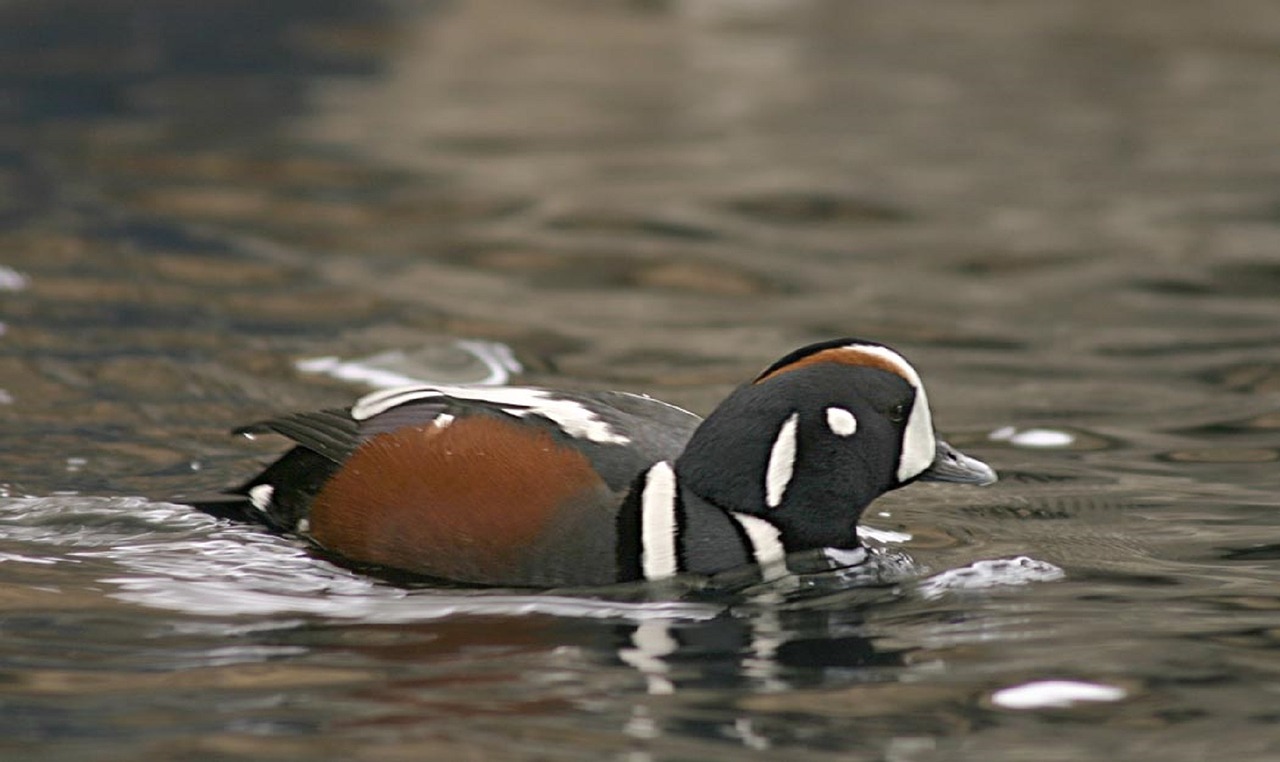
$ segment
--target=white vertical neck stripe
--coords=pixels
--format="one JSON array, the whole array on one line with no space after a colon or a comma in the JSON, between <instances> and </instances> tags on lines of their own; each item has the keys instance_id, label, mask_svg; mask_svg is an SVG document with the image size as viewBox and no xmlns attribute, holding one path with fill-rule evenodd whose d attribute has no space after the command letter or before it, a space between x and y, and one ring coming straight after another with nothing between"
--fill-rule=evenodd
<instances>
[{"instance_id":1,"label":"white vertical neck stripe","mask_svg":"<svg viewBox=\"0 0 1280 762\"><path fill-rule=\"evenodd\" d=\"M676 547L677 524L676 515L676 477L669 462L662 461L656 464L648 471L643 489L641 503L641 556L644 579L652 580L673 576L678 573L678 561Z\"/></svg>"},{"instance_id":2,"label":"white vertical neck stripe","mask_svg":"<svg viewBox=\"0 0 1280 762\"><path fill-rule=\"evenodd\" d=\"M265 484L259 484L249 489L247 494L253 507L264 512L268 510L271 506L271 502L275 489L274 485Z\"/></svg>"},{"instance_id":3,"label":"white vertical neck stripe","mask_svg":"<svg viewBox=\"0 0 1280 762\"><path fill-rule=\"evenodd\" d=\"M780 538L780 530L767 520L744 513L732 512L732 516L746 533L751 545L751 553L753 562L759 564L765 564L779 560L785 557L785 548Z\"/></svg>"},{"instance_id":4,"label":"white vertical neck stripe","mask_svg":"<svg viewBox=\"0 0 1280 762\"><path fill-rule=\"evenodd\" d=\"M782 424L772 445L765 476L765 489L766 505L771 508L776 508L781 504L787 487L793 476L797 444L797 429L799 412L794 412Z\"/></svg>"}]
</instances>

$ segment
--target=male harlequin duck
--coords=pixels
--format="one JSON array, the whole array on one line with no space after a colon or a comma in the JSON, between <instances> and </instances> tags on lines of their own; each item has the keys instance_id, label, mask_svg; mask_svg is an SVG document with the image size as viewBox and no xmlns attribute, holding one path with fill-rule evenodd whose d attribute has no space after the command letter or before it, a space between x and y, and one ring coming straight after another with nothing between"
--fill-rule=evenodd
<instances>
[{"instance_id":1,"label":"male harlequin duck","mask_svg":"<svg viewBox=\"0 0 1280 762\"><path fill-rule=\"evenodd\" d=\"M916 371L893 349L871 341L840 339L807 346L786 356L728 396L706 419L649 397L619 392L577 393L534 388L415 386L373 392L350 407L289 415L241 429L247 435L276 431L297 444L261 474L205 509L218 514L248 516L276 530L303 537L330 553L359 565L474 584L539 587L579 586L661 579L684 573L711 574L808 550L848 559L860 547L856 526L865 507L883 493L918 480L987 484L997 479L993 469L937 440L924 387Z\"/></svg>"}]
</instances>

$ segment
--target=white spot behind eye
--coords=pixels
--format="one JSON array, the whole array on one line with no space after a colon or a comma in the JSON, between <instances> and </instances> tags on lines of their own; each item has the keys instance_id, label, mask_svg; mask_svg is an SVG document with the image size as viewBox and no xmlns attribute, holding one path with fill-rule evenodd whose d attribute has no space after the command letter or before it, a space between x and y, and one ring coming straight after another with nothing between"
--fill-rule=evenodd
<instances>
[{"instance_id":1,"label":"white spot behind eye","mask_svg":"<svg viewBox=\"0 0 1280 762\"><path fill-rule=\"evenodd\" d=\"M826 420L829 428L836 436L847 437L855 433L857 429L857 419L851 411L838 407L827 407L826 412Z\"/></svg>"},{"instance_id":2,"label":"white spot behind eye","mask_svg":"<svg viewBox=\"0 0 1280 762\"><path fill-rule=\"evenodd\" d=\"M771 509L780 505L788 485L793 475L796 452L798 413L793 413L782 424L772 445L767 466L765 483L766 491L766 503Z\"/></svg>"}]
</instances>

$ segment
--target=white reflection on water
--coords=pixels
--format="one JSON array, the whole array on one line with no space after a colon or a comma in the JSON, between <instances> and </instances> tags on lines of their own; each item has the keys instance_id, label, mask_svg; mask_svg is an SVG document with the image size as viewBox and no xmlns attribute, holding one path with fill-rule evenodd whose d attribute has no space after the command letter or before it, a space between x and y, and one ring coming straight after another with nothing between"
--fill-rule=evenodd
<instances>
[{"instance_id":1,"label":"white reflection on water","mask_svg":"<svg viewBox=\"0 0 1280 762\"><path fill-rule=\"evenodd\" d=\"M1084 702L1112 702L1124 699L1128 692L1121 688L1109 685L1069 680L1045 680L1031 682L998 690L991 697L992 703L1002 708L1021 710L1045 708L1061 708Z\"/></svg>"},{"instance_id":2,"label":"white reflection on water","mask_svg":"<svg viewBox=\"0 0 1280 762\"><path fill-rule=\"evenodd\" d=\"M303 372L322 374L340 380L360 383L380 389L436 383L478 385L502 385L524 369L508 346L497 342L474 340L455 340L442 346L426 345L411 351L396 349L353 360L343 360L333 355L297 361L296 367Z\"/></svg>"},{"instance_id":3,"label":"white reflection on water","mask_svg":"<svg viewBox=\"0 0 1280 762\"><path fill-rule=\"evenodd\" d=\"M1076 436L1070 432L1056 429L1038 428L1019 429L1013 426L1004 426L989 433L989 439L996 441L1006 441L1016 446L1031 448L1049 448L1068 447L1076 441Z\"/></svg>"},{"instance_id":4,"label":"white reflection on water","mask_svg":"<svg viewBox=\"0 0 1280 762\"><path fill-rule=\"evenodd\" d=\"M93 571L110 570L94 580L113 586L107 595L121 601L202 616L260 615L313 615L385 623L432 620L460 614L509 615L549 614L585 618L706 620L719 614L723 607L675 601L635 602L563 595L470 590L464 591L405 590L346 570L311 555L297 543L254 527L226 524L184 505L150 502L142 498L81 498L20 498L0 502L0 526L4 538L48 547L50 551L35 559L44 564L92 564Z\"/></svg>"},{"instance_id":5,"label":"white reflection on water","mask_svg":"<svg viewBox=\"0 0 1280 762\"><path fill-rule=\"evenodd\" d=\"M106 595L120 601L201 616L284 616L312 615L380 623L424 621L459 615L526 615L535 614L635 621L705 621L723 613L725 605L681 600L620 600L616 597L486 590L406 589L336 566L312 554L296 541L268 533L257 527L225 523L182 505L149 501L143 498L51 497L0 500L0 527L5 540L23 543L24 554L8 549L0 560L32 561L47 565L78 565L97 582L111 586ZM927 599L955 590L972 590L1061 579L1063 570L1046 562L1022 557L983 561L937 574L917 584ZM880 584L894 567L892 553L887 559L826 575L842 587L857 583L864 576ZM791 576L757 586L752 598L779 592L798 578ZM662 652L650 643L636 644L636 657L661 660ZM771 661L771 647L752 644L761 662ZM31 554L32 546L43 546L48 552Z\"/></svg>"},{"instance_id":6,"label":"white reflection on water","mask_svg":"<svg viewBox=\"0 0 1280 762\"><path fill-rule=\"evenodd\" d=\"M1066 576L1063 569L1053 564L1024 556L1002 559L981 560L960 568L950 569L930 577L919 584L919 591L927 598L937 598L949 592L958 590L971 591L1060 580Z\"/></svg>"},{"instance_id":7,"label":"white reflection on water","mask_svg":"<svg viewBox=\"0 0 1280 762\"><path fill-rule=\"evenodd\" d=\"M0 265L0 291L15 292L26 290L30 284L30 279L25 275L12 267L5 265Z\"/></svg>"},{"instance_id":8,"label":"white reflection on water","mask_svg":"<svg viewBox=\"0 0 1280 762\"><path fill-rule=\"evenodd\" d=\"M870 540L884 544L899 544L908 542L913 538L910 533L891 530L880 529L863 525L859 525L857 529L858 536L864 540Z\"/></svg>"},{"instance_id":9,"label":"white reflection on water","mask_svg":"<svg viewBox=\"0 0 1280 762\"><path fill-rule=\"evenodd\" d=\"M1016 556L1012 558L994 558L984 561L975 561L969 565L943 571L920 583L919 588L925 598L936 598L954 590L983 590L1059 580L1066 577L1066 572L1049 562L1026 556Z\"/></svg>"},{"instance_id":10,"label":"white reflection on water","mask_svg":"<svg viewBox=\"0 0 1280 762\"><path fill-rule=\"evenodd\" d=\"M583 618L614 618L630 620L665 619L699 620L714 617L721 608L680 602L629 602L563 595L510 593L470 590L455 592L401 589L342 569L314 557L287 539L268 535L253 527L220 527L219 532L237 534L234 538L123 545L106 550L78 553L108 558L128 572L99 580L117 588L110 596L127 602L209 616L304 614L381 623L424 621L465 614L517 616L543 614Z\"/></svg>"}]
</instances>

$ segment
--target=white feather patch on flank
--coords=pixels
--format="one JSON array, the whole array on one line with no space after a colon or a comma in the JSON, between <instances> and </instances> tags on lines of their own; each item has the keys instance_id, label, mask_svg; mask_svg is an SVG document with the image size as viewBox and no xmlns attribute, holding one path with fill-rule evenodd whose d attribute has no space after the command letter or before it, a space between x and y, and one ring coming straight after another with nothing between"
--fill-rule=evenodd
<instances>
[{"instance_id":1,"label":"white feather patch on flank","mask_svg":"<svg viewBox=\"0 0 1280 762\"><path fill-rule=\"evenodd\" d=\"M673 576L678 573L678 562L676 546L677 525L676 512L677 484L675 475L670 464L664 461L652 466L647 474L641 500L641 556L644 576L648 581Z\"/></svg>"},{"instance_id":2,"label":"white feather patch on flank","mask_svg":"<svg viewBox=\"0 0 1280 762\"><path fill-rule=\"evenodd\" d=\"M861 344L852 344L847 349L881 358L915 389L915 399L904 433L897 475L898 481L907 481L928 469L936 456L936 443L929 405L924 386L917 372L900 354L886 347Z\"/></svg>"},{"instance_id":3,"label":"white feather patch on flank","mask_svg":"<svg viewBox=\"0 0 1280 762\"><path fill-rule=\"evenodd\" d=\"M776 508L781 504L787 487L793 476L797 445L798 412L791 414L780 427L771 448L765 476L765 494L767 507Z\"/></svg>"},{"instance_id":4,"label":"white feather patch on flank","mask_svg":"<svg viewBox=\"0 0 1280 762\"><path fill-rule=\"evenodd\" d=\"M631 440L617 431L592 410L578 401L558 396L550 390L524 387L487 387L415 386L397 388L374 392L359 399L351 409L351 417L358 421L366 420L397 406L413 402L443 397L491 404L516 417L540 416L550 420L570 436L603 444L626 445Z\"/></svg>"},{"instance_id":5,"label":"white feather patch on flank","mask_svg":"<svg viewBox=\"0 0 1280 762\"><path fill-rule=\"evenodd\" d=\"M832 406L827 408L825 412L827 425L834 434L841 437L849 437L857 431L857 419L852 412L844 408Z\"/></svg>"},{"instance_id":6,"label":"white feather patch on flank","mask_svg":"<svg viewBox=\"0 0 1280 762\"><path fill-rule=\"evenodd\" d=\"M765 564L782 559L786 555L785 547L780 538L780 530L770 522L759 517L741 513L733 512L732 516L746 533L751 545L751 550L753 561L758 564Z\"/></svg>"},{"instance_id":7,"label":"white feather patch on flank","mask_svg":"<svg viewBox=\"0 0 1280 762\"><path fill-rule=\"evenodd\" d=\"M272 484L259 484L249 489L247 495L252 506L258 510L265 512L270 507L275 488Z\"/></svg>"}]
</instances>

